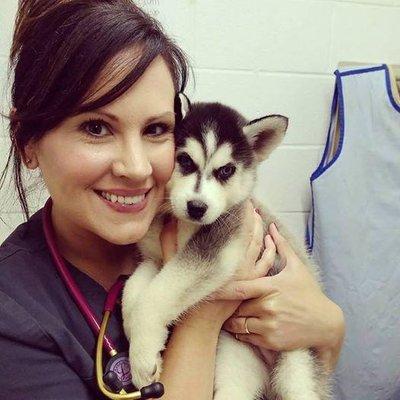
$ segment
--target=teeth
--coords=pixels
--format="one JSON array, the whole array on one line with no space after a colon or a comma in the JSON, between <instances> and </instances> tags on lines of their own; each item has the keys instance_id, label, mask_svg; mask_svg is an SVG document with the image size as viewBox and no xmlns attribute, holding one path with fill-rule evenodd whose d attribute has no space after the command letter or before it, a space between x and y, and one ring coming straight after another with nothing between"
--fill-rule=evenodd
<instances>
[{"instance_id":1,"label":"teeth","mask_svg":"<svg viewBox=\"0 0 400 400\"><path fill-rule=\"evenodd\" d=\"M117 196L113 194L105 192L101 192L101 196L114 203L117 202L121 204L125 204L129 205L136 204L140 202L145 198L145 194L140 195L136 196L125 197L123 196Z\"/></svg>"}]
</instances>

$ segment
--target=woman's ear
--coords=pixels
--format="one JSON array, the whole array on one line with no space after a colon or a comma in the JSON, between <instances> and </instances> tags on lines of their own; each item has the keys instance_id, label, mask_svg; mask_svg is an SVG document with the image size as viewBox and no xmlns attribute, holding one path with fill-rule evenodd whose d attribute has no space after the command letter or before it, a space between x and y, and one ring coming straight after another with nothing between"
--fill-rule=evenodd
<instances>
[{"instance_id":1,"label":"woman's ear","mask_svg":"<svg viewBox=\"0 0 400 400\"><path fill-rule=\"evenodd\" d=\"M243 127L243 132L247 137L256 155L257 161L260 162L266 159L269 155L282 141L288 126L288 118L281 115L271 115L253 120Z\"/></svg>"},{"instance_id":2,"label":"woman's ear","mask_svg":"<svg viewBox=\"0 0 400 400\"><path fill-rule=\"evenodd\" d=\"M178 121L182 120L190 109L191 108L191 104L189 99L188 98L183 92L178 92L175 98L175 112L178 118Z\"/></svg>"},{"instance_id":3,"label":"woman's ear","mask_svg":"<svg viewBox=\"0 0 400 400\"><path fill-rule=\"evenodd\" d=\"M24 151L22 155L21 153L21 157L26 167L33 170L37 168L39 165L36 153L36 147L32 141L32 140L28 142L28 144L24 147Z\"/></svg>"},{"instance_id":4,"label":"woman's ear","mask_svg":"<svg viewBox=\"0 0 400 400\"><path fill-rule=\"evenodd\" d=\"M29 169L35 169L38 167L38 163L35 151L35 147L31 139L25 147L20 155L23 163ZM16 107L12 107L10 111L10 118L13 119L17 113L17 111ZM19 122L17 122L17 127L19 126Z\"/></svg>"}]
</instances>

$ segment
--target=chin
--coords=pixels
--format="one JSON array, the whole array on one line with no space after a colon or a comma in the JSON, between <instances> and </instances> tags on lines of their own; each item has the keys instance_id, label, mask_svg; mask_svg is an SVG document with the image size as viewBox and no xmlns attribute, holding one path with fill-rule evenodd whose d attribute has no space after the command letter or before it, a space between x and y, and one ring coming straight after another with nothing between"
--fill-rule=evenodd
<instances>
[{"instance_id":1,"label":"chin","mask_svg":"<svg viewBox=\"0 0 400 400\"><path fill-rule=\"evenodd\" d=\"M117 227L112 234L104 235L103 236L104 239L116 245L127 245L135 243L139 241L145 236L149 229L151 222L147 223L147 218L142 219L142 220L130 223L127 226L121 227L119 231Z\"/></svg>"},{"instance_id":2,"label":"chin","mask_svg":"<svg viewBox=\"0 0 400 400\"><path fill-rule=\"evenodd\" d=\"M116 245L128 245L133 244L138 242L144 237L147 232L147 230L146 230L142 232L137 232L136 231L134 235L128 235L130 236L125 235L118 237L113 237L107 240Z\"/></svg>"}]
</instances>

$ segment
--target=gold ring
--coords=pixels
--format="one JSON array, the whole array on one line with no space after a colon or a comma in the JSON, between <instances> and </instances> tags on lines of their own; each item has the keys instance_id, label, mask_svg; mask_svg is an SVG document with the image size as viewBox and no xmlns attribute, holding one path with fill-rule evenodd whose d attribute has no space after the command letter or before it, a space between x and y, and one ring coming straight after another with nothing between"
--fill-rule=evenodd
<instances>
[{"instance_id":1,"label":"gold ring","mask_svg":"<svg viewBox=\"0 0 400 400\"><path fill-rule=\"evenodd\" d=\"M245 320L245 325L244 323L245 328L245 332L246 334L250 334L250 333L247 326L247 321L248 317L246 317Z\"/></svg>"}]
</instances>

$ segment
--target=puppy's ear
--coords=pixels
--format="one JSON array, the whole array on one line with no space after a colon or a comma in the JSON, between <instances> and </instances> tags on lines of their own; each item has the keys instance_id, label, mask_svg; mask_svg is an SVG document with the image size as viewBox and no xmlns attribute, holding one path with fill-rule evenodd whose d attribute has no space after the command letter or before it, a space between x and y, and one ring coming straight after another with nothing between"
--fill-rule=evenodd
<instances>
[{"instance_id":1,"label":"puppy's ear","mask_svg":"<svg viewBox=\"0 0 400 400\"><path fill-rule=\"evenodd\" d=\"M175 98L175 102L174 106L178 121L182 120L190 109L191 108L191 104L188 98L183 92L179 92L176 96Z\"/></svg>"},{"instance_id":2,"label":"puppy's ear","mask_svg":"<svg viewBox=\"0 0 400 400\"><path fill-rule=\"evenodd\" d=\"M244 134L246 135L256 154L257 161L260 162L266 159L271 152L280 144L286 132L288 125L288 118L280 115L270 115L257 119L253 120L243 127Z\"/></svg>"}]
</instances>

